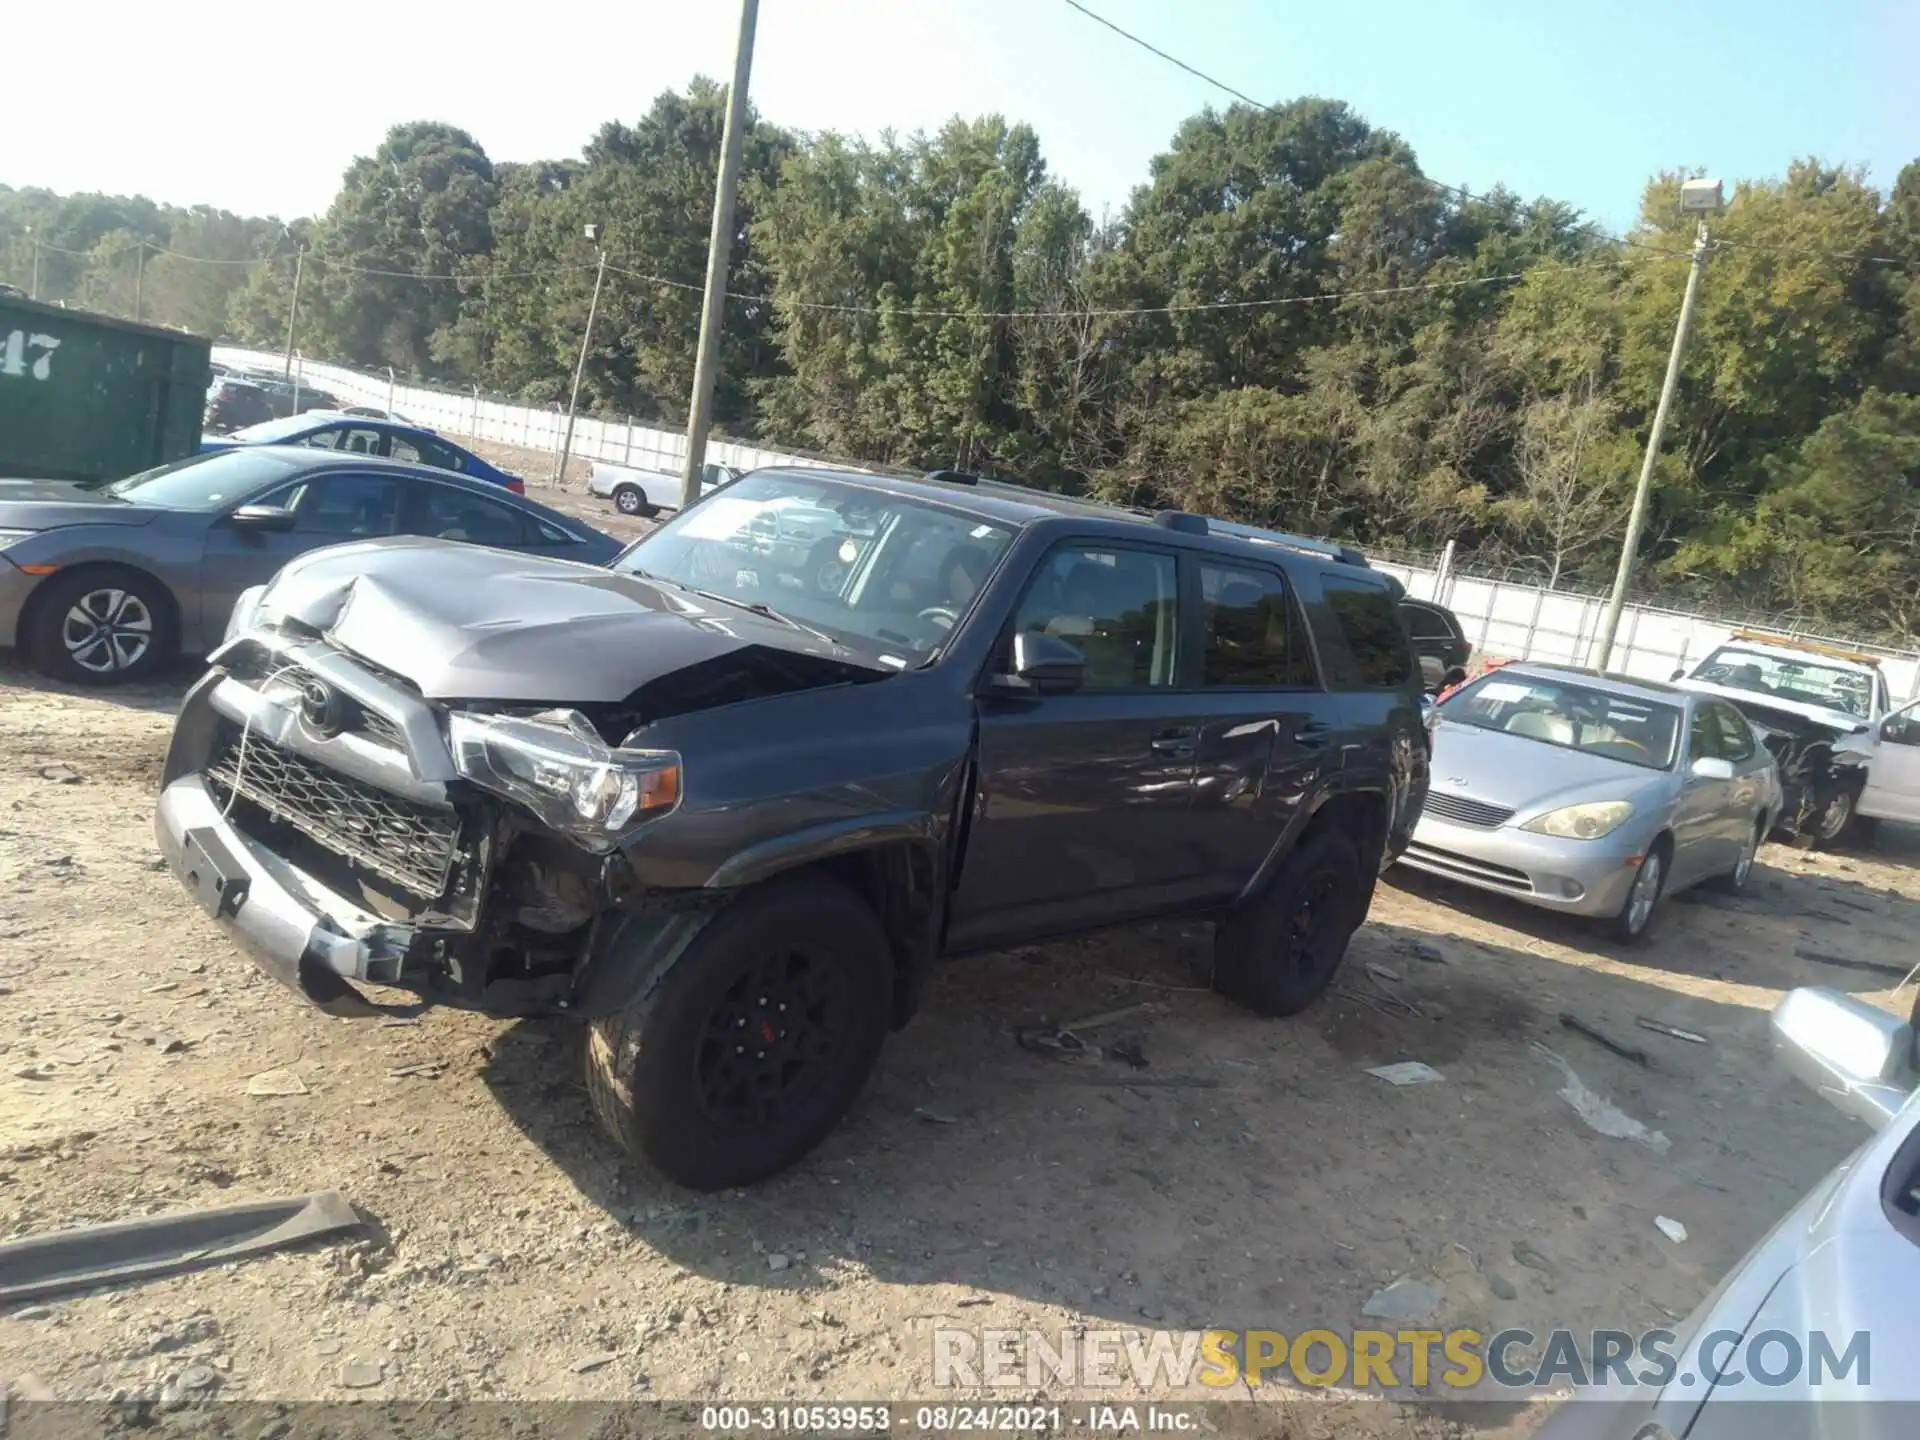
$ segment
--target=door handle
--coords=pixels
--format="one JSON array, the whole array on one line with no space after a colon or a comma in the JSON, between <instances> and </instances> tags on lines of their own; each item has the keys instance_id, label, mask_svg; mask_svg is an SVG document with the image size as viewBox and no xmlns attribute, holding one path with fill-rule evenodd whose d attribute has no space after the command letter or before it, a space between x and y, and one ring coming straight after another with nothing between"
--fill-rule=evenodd
<instances>
[{"instance_id":1,"label":"door handle","mask_svg":"<svg viewBox=\"0 0 1920 1440\"><path fill-rule=\"evenodd\" d=\"M1329 723L1321 721L1312 721L1296 731L1293 738L1296 744L1309 748L1319 748L1326 745L1332 734L1333 728Z\"/></svg>"},{"instance_id":2,"label":"door handle","mask_svg":"<svg viewBox=\"0 0 1920 1440\"><path fill-rule=\"evenodd\" d=\"M1174 727L1156 733L1150 741L1150 749L1157 754L1180 759L1192 758L1195 752L1195 739L1198 731L1193 727Z\"/></svg>"}]
</instances>

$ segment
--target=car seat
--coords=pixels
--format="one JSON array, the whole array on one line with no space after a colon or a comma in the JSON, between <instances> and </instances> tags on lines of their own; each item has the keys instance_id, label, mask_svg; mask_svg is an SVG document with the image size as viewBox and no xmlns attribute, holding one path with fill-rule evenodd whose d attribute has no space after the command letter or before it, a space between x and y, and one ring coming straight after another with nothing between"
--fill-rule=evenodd
<instances>
[{"instance_id":1,"label":"car seat","mask_svg":"<svg viewBox=\"0 0 1920 1440\"><path fill-rule=\"evenodd\" d=\"M1544 711L1530 710L1515 715L1508 720L1503 728L1510 734L1547 741L1562 745L1571 745L1574 740L1573 725L1564 717Z\"/></svg>"}]
</instances>

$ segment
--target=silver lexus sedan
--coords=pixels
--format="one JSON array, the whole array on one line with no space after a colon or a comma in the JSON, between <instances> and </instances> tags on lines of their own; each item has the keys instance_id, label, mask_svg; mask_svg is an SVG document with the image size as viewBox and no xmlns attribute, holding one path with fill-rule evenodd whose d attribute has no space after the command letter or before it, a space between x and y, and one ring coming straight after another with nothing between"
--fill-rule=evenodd
<instances>
[{"instance_id":1,"label":"silver lexus sedan","mask_svg":"<svg viewBox=\"0 0 1920 1440\"><path fill-rule=\"evenodd\" d=\"M1538 906L1609 921L1618 939L1635 941L1645 934L1663 897L1704 881L1737 892L1747 885L1756 851L1783 803L1775 761L1737 709L1727 701L1661 684L1540 662L1503 666L1452 692L1429 713L1432 753L1430 789L1421 819L1399 863Z\"/></svg>"}]
</instances>

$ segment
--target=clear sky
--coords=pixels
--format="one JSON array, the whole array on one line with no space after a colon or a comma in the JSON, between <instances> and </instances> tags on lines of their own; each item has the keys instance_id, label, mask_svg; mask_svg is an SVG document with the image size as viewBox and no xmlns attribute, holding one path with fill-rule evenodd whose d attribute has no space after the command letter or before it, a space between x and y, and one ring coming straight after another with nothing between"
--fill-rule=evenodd
<instances>
[{"instance_id":1,"label":"clear sky","mask_svg":"<svg viewBox=\"0 0 1920 1440\"><path fill-rule=\"evenodd\" d=\"M1090 7L1253 96L1275 101L1311 93L1340 99L1411 141L1428 175L1478 190L1502 182L1526 197L1554 195L1616 228L1632 222L1643 182L1662 167L1701 166L1729 180L1780 173L1796 154L1866 165L1883 190L1920 150L1920 0L1085 0ZM121 192L284 216L323 209L353 155L371 152L392 122L437 118L467 127L496 160L574 155L603 119L636 117L658 91L730 72L737 0L571 0L485 5L436 0L185 7L130 0L60 5L6 5L0 51L47 60L28 103L16 84L0 125L0 183ZM1058 0L763 0L751 92L764 117L801 130L930 130L955 113L999 113L1034 125L1054 173L1078 188L1092 213L1119 208L1183 117L1227 97L1096 25Z\"/></svg>"}]
</instances>

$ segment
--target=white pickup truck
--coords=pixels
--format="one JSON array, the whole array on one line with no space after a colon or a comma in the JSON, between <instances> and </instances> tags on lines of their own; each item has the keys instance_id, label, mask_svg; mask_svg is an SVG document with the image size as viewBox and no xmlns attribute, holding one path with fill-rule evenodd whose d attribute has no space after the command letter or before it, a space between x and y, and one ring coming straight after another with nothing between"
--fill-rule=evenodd
<instances>
[{"instance_id":1,"label":"white pickup truck","mask_svg":"<svg viewBox=\"0 0 1920 1440\"><path fill-rule=\"evenodd\" d=\"M681 478L680 474L595 461L590 464L589 493L597 497L610 499L621 514L649 519L663 510L677 509L681 501ZM725 464L707 463L702 470L701 495L738 478L741 472Z\"/></svg>"}]
</instances>

